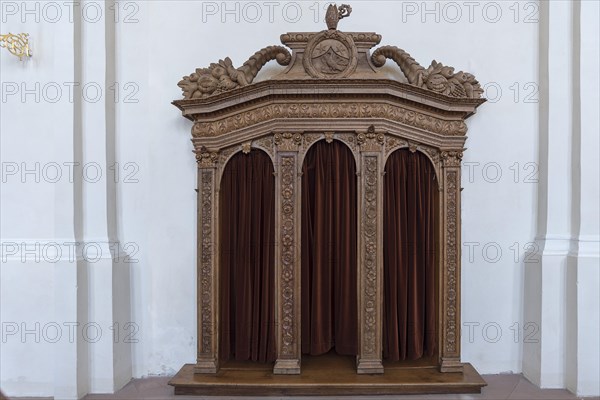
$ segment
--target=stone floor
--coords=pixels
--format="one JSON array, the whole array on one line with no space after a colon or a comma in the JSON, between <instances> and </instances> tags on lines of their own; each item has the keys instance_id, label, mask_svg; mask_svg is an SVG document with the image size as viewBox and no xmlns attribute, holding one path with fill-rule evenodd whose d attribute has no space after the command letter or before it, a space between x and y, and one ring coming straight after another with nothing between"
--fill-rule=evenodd
<instances>
[{"instance_id":1,"label":"stone floor","mask_svg":"<svg viewBox=\"0 0 600 400\"><path fill-rule=\"evenodd\" d=\"M565 390L557 389L539 389L520 375L487 375L483 376L489 385L483 389L481 394L449 395L391 396L381 396L382 399L398 398L402 400L427 399L435 400L466 399L474 399L499 400L503 399L522 400L549 399L547 400L582 399ZM165 399L192 400L225 398L219 397L197 396L193 397L181 396L174 396L172 387L167 385L170 377L154 377L142 379L134 379L118 392L112 395L102 395L98 394L85 396L85 400L136 400L148 399L152 400ZM373 397L360 396L354 397L347 396L345 397L322 397L326 399L333 399L337 398L345 400L358 399L368 399ZM293 399L317 400L321 397L297 397ZM600 397L589 397L585 400L600 400ZM262 399L262 397L242 397L246 399ZM282 397L272 397L272 399L279 399ZM239 397L235 399L243 399Z\"/></svg>"}]
</instances>

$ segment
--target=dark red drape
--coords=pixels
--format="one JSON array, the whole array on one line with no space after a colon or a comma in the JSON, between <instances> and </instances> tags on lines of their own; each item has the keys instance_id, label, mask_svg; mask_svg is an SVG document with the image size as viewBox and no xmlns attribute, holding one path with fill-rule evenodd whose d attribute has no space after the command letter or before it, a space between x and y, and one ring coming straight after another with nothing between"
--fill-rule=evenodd
<instances>
[{"instance_id":1,"label":"dark red drape","mask_svg":"<svg viewBox=\"0 0 600 400\"><path fill-rule=\"evenodd\" d=\"M303 165L302 174L301 262L302 351L305 354L317 355L325 353L334 348L338 354L349 355L357 355L357 293L356 216L357 212L356 169L354 158L350 150L340 142L335 141L331 143L321 141L313 145L306 155Z\"/></svg>"},{"instance_id":2,"label":"dark red drape","mask_svg":"<svg viewBox=\"0 0 600 400\"><path fill-rule=\"evenodd\" d=\"M386 164L384 179L384 270L383 357L393 361L409 359L413 360L434 354L436 337L435 294L435 249L436 199L438 187L433 166L428 158L420 152L411 153L403 148L391 154Z\"/></svg>"},{"instance_id":3,"label":"dark red drape","mask_svg":"<svg viewBox=\"0 0 600 400\"><path fill-rule=\"evenodd\" d=\"M237 153L227 164L221 181L219 234L220 252L220 342L219 346L221 359L249 360L263 362L274 361L276 357L274 315L274 222L275 218L274 205L274 191L275 185L273 164L265 152L254 150L248 154Z\"/></svg>"}]
</instances>

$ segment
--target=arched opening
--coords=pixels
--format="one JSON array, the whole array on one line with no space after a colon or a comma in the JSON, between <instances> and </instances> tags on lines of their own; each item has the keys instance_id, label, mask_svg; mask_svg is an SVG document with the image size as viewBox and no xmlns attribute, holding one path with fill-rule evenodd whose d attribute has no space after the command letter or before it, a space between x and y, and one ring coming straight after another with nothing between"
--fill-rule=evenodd
<instances>
[{"instance_id":1,"label":"arched opening","mask_svg":"<svg viewBox=\"0 0 600 400\"><path fill-rule=\"evenodd\" d=\"M301 231L301 291L302 353L309 355L321 355L333 350L339 355L356 355L358 343L357 332L357 184L355 159L352 153L342 142L334 141L330 143L319 141L310 148L305 157L302 168Z\"/></svg>"},{"instance_id":2,"label":"arched opening","mask_svg":"<svg viewBox=\"0 0 600 400\"><path fill-rule=\"evenodd\" d=\"M276 359L275 318L274 310L275 292L274 269L275 215L275 181L273 163L265 152L253 149L249 154L238 153L232 157L225 167L221 181L219 199L220 288L219 351L221 362L226 360L270 362Z\"/></svg>"},{"instance_id":3,"label":"arched opening","mask_svg":"<svg viewBox=\"0 0 600 400\"><path fill-rule=\"evenodd\" d=\"M385 166L383 203L384 255L383 358L389 361L432 359L436 350L436 273L437 258L436 247L438 210L437 206L438 186L434 167L428 158L422 152L411 152L407 149L400 149L390 155Z\"/></svg>"}]
</instances>

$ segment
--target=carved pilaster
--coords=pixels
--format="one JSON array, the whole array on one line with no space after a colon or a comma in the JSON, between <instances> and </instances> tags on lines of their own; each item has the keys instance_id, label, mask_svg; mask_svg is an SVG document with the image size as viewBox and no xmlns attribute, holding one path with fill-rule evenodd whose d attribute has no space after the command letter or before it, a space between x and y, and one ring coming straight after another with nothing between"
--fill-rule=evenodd
<instances>
[{"instance_id":1,"label":"carved pilaster","mask_svg":"<svg viewBox=\"0 0 600 400\"><path fill-rule=\"evenodd\" d=\"M300 201L298 167L298 147L302 140L301 134L282 134L275 137L275 142L281 152L277 151L276 213L277 217L276 230L276 235L278 242L276 253L276 300L277 358L273 372L277 374L300 374L300 343L300 245L300 221L299 217Z\"/></svg>"},{"instance_id":2,"label":"carved pilaster","mask_svg":"<svg viewBox=\"0 0 600 400\"><path fill-rule=\"evenodd\" d=\"M382 286L381 281L383 264L382 253L382 241L383 237L382 226L382 187L380 162L381 154L374 152L361 153L361 171L359 191L360 195L359 234L359 270L358 274L359 292L359 354L357 358L357 374L370 374L383 373L381 340L382 336ZM362 147L366 142L358 140Z\"/></svg>"},{"instance_id":3,"label":"carved pilaster","mask_svg":"<svg viewBox=\"0 0 600 400\"><path fill-rule=\"evenodd\" d=\"M216 165L219 155L215 152L202 151L197 153L198 161L198 233L197 288L198 294L197 301L198 347L197 362L195 368L195 373L216 373L218 369L217 339L218 335L217 318L218 303L217 288L217 261L215 244L216 240L216 216L217 212L216 197Z\"/></svg>"},{"instance_id":4,"label":"carved pilaster","mask_svg":"<svg viewBox=\"0 0 600 400\"><path fill-rule=\"evenodd\" d=\"M442 152L444 188L442 210L443 214L442 287L441 311L443 312L441 331L442 360L440 370L444 372L463 372L463 366L460 360L460 272L460 217L461 213L460 204L460 192L461 174L460 165L462 157L462 150L446 151Z\"/></svg>"}]
</instances>

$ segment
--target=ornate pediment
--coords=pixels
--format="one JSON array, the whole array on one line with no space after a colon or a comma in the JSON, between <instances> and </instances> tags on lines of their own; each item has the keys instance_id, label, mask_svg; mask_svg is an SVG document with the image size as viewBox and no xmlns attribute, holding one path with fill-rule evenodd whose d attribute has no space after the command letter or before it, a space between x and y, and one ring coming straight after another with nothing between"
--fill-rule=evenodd
<instances>
[{"instance_id":1,"label":"ornate pediment","mask_svg":"<svg viewBox=\"0 0 600 400\"><path fill-rule=\"evenodd\" d=\"M271 79L276 80L315 80L315 84L321 81L336 79L389 79L388 75L381 70L387 59L393 60L399 67L409 84L425 90L453 98L480 99L483 91L479 83L472 74L460 71L455 73L453 67L446 66L434 60L428 68L422 66L404 50L394 46L381 46L371 54L369 50L381 42L381 36L372 32L343 32L336 29L339 20L350 15L351 8L345 4L338 8L332 5L327 11L326 20L329 29L319 32L292 32L281 35L281 43L292 49L292 53L284 46L268 46L255 53L240 68L235 68L228 57L215 63L206 68L198 68L191 74L183 78L178 84L182 89L184 99L201 99L210 97L252 84L261 68L269 61L275 60L281 65L289 67Z\"/></svg>"}]
</instances>

